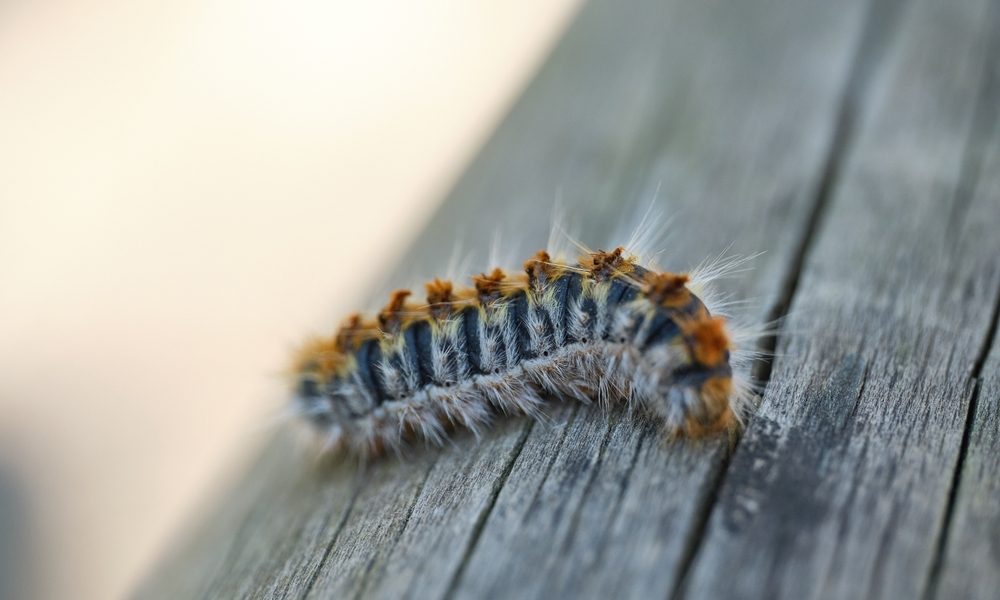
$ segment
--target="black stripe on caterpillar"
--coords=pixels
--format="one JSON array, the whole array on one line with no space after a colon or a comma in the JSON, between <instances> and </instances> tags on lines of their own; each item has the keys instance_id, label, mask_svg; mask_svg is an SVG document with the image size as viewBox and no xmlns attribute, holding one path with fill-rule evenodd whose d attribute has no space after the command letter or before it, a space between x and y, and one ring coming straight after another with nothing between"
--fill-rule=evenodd
<instances>
[{"instance_id":1,"label":"black stripe on caterpillar","mask_svg":"<svg viewBox=\"0 0 1000 600\"><path fill-rule=\"evenodd\" d=\"M724 319L713 313L691 289L689 276L643 268L623 247L609 251L586 252L575 264L553 259L543 250L524 263L523 272L510 274L499 268L472 278L473 287L458 287L443 279L428 282L426 303L413 303L407 290L394 291L387 305L374 317L351 316L332 337L314 339L301 349L294 364L296 409L326 437L328 448L367 457L395 450L416 437L440 445L454 426L469 428L477 435L499 414L523 414L540 418L547 397L568 397L584 402L596 400L605 406L622 401L658 419L667 435L700 437L738 428L751 396L745 382L733 374L731 337Z\"/></svg>"}]
</instances>

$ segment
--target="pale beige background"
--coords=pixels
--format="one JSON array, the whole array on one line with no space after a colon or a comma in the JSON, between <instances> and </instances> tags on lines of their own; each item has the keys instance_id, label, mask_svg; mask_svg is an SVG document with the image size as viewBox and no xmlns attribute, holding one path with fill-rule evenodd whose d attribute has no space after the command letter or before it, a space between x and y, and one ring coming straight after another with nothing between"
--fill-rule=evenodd
<instances>
[{"instance_id":1,"label":"pale beige background","mask_svg":"<svg viewBox=\"0 0 1000 600\"><path fill-rule=\"evenodd\" d=\"M353 0L173 0L21 0L0 4L0 467L17 481L26 499L27 563L35 595L54 598L115 598L127 593L192 508L269 426L284 401L278 376L290 347L306 333L331 327L413 236L455 175L506 109L575 10L578 0Z\"/></svg>"}]
</instances>

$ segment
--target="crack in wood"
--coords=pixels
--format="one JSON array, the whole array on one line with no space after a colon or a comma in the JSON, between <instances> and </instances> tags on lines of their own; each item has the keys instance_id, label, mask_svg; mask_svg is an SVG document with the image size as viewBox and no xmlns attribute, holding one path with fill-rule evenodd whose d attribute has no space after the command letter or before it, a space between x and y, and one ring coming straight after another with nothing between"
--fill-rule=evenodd
<instances>
[{"instance_id":1,"label":"crack in wood","mask_svg":"<svg viewBox=\"0 0 1000 600\"><path fill-rule=\"evenodd\" d=\"M560 437L548 460L543 474L528 505L528 509L522 518L522 525L526 521L532 510L537 504L539 497L564 444L570 429L581 409L581 404L576 404L571 409L569 417L565 426L560 433Z\"/></svg>"},{"instance_id":2,"label":"crack in wood","mask_svg":"<svg viewBox=\"0 0 1000 600\"><path fill-rule=\"evenodd\" d=\"M443 598L448 599L453 598L468 562L478 542L483 529L488 518L496 504L497 499L512 471L534 425L535 421L528 421L522 430L520 436L508 462L492 490L490 500L485 509L481 512L473 526L469 542L463 553L461 561L452 576Z\"/></svg>"},{"instance_id":3,"label":"crack in wood","mask_svg":"<svg viewBox=\"0 0 1000 600\"><path fill-rule=\"evenodd\" d=\"M597 456L593 465L587 481L580 496L580 499L570 518L570 524L568 528L566 537L563 541L562 548L564 551L571 546L578 526L582 509L597 477L603 461L613 429L620 420L620 414L616 414L614 420L609 418L608 426L605 432L598 450Z\"/></svg>"},{"instance_id":4,"label":"crack in wood","mask_svg":"<svg viewBox=\"0 0 1000 600\"><path fill-rule=\"evenodd\" d=\"M406 530L415 509L432 471L437 463L438 456L434 458L429 464L414 494L400 528L387 548L385 556L390 557ZM367 563L363 574L361 583L355 596L356 599L364 598L367 590L370 584L370 575L374 566L378 559L378 555L374 555Z\"/></svg>"},{"instance_id":5,"label":"crack in wood","mask_svg":"<svg viewBox=\"0 0 1000 600\"><path fill-rule=\"evenodd\" d=\"M958 229L972 202L973 194L979 183L985 159L984 151L989 135L995 131L995 126L991 127L998 115L997 106L989 100L998 95L996 89L998 83L996 60L1000 58L1000 34L994 33L990 38L986 55L995 59L984 61L983 83L978 93L970 133L970 138L963 155L961 183L956 190L953 207L949 217L948 231L957 244L959 238ZM924 600L937 597L960 486L974 426L982 387L982 375L984 366L997 334L998 323L1000 319L1000 286L994 295L995 301L987 334L973 364L970 379L973 389L968 403L960 448L953 475L935 552L924 587ZM993 1L987 23L996 32L1000 26L1000 3Z\"/></svg>"},{"instance_id":6,"label":"crack in wood","mask_svg":"<svg viewBox=\"0 0 1000 600\"><path fill-rule=\"evenodd\" d=\"M843 162L854 139L857 125L855 107L869 86L873 70L881 61L904 0L886 2L871 0L857 48L852 59L848 78L841 96L840 105L823 169L806 224L781 285L781 291L767 318L767 322L778 324L775 333L760 340L758 347L761 358L756 359L752 368L753 377L762 393L766 392L773 369L773 357L784 328L783 320L787 317L800 281L807 258L812 248L834 189L841 176ZM709 520L719 496L719 492L727 477L731 460L743 436L737 435L723 458L706 497L707 504L699 511L694 532L680 564L677 582L669 597L673 599L682 598L689 574L703 543Z\"/></svg>"},{"instance_id":7,"label":"crack in wood","mask_svg":"<svg viewBox=\"0 0 1000 600\"><path fill-rule=\"evenodd\" d=\"M687 541L677 569L678 573L676 584L667 597L671 600L676 600L683 598L691 568L700 549L709 520L711 514L716 504L731 461L732 452L726 451L708 483L704 497L704 501L700 503L700 509L694 516L695 524Z\"/></svg>"},{"instance_id":8,"label":"crack in wood","mask_svg":"<svg viewBox=\"0 0 1000 600\"><path fill-rule=\"evenodd\" d=\"M926 600L937 597L939 584L956 505L960 485L976 416L982 384L982 370L1000 325L1000 286L996 292L996 299L991 318L989 330L973 366L971 377L973 388L968 404L959 452L953 474L943 518L943 524L940 531L933 561L929 570L922 597Z\"/></svg>"},{"instance_id":9,"label":"crack in wood","mask_svg":"<svg viewBox=\"0 0 1000 600\"><path fill-rule=\"evenodd\" d=\"M344 512L329 542L325 547L323 555L314 571L310 575L309 579L302 592L301 597L306 598L314 587L322 571L323 566L325 565L341 534L353 510L356 501L366 482L364 478L359 476L355 478L355 488Z\"/></svg>"},{"instance_id":10,"label":"crack in wood","mask_svg":"<svg viewBox=\"0 0 1000 600\"><path fill-rule=\"evenodd\" d=\"M627 490L644 444L652 435L647 428L644 428L643 434L637 443L628 467L624 475L621 483L619 492L613 505L612 514L618 515ZM595 559L595 564L601 564L603 555L608 544L602 542L597 551L597 555ZM614 520L610 520L608 525L602 535L602 540L607 538L608 531L614 524Z\"/></svg>"}]
</instances>

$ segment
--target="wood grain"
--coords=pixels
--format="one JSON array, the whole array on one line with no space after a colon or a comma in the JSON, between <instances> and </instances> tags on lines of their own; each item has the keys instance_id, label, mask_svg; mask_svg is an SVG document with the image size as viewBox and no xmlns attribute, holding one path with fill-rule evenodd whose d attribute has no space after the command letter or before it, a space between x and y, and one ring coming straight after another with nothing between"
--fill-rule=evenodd
<instances>
[{"instance_id":1,"label":"wood grain","mask_svg":"<svg viewBox=\"0 0 1000 600\"><path fill-rule=\"evenodd\" d=\"M770 381L763 405L743 439L664 443L653 426L620 409L611 413L555 399L547 420L506 419L479 441L463 433L444 449L415 449L407 456L360 467L317 464L283 432L139 589L140 598L211 597L459 598L500 597L891 597L990 589L976 583L978 573L1000 566L993 540L974 523L996 523L996 402L998 384L982 361L1000 291L995 110L996 90L983 75L996 61L995 2L766 0L681 2L595 0L588 4L517 104L465 172L389 282L439 274L456 238L479 243L505 230L513 259L522 259L545 243L552 206L558 197L591 246L621 243L620 225L652 200L676 220L663 264L681 270L719 252L764 253L749 276L723 282L724 291L751 301L742 316L760 323L793 308L773 372L763 363L757 372Z\"/></svg>"},{"instance_id":2,"label":"wood grain","mask_svg":"<svg viewBox=\"0 0 1000 600\"><path fill-rule=\"evenodd\" d=\"M856 143L846 150L845 166L814 248L808 257L792 310L791 328L805 333L786 339L763 405L734 458L686 591L693 597L918 597L926 593L939 537L943 532L953 474L958 464L977 357L991 330L1000 279L998 267L1000 214L995 195L975 194L965 206L955 199L962 191L984 71L991 63L989 38L995 35L988 2L973 0L953 3L919 2L908 5L870 91L863 99Z\"/></svg>"},{"instance_id":3,"label":"wood grain","mask_svg":"<svg viewBox=\"0 0 1000 600\"><path fill-rule=\"evenodd\" d=\"M932 582L937 598L994 598L1000 587L1000 450L1000 339L997 335L999 305L994 310L992 328L992 348L984 344L980 358L971 370L974 380L973 405L966 430L960 465L947 535L943 540L944 547L939 578ZM992 20L994 33L988 53L990 70L985 77L974 124L973 139L968 159L969 168L957 207L967 225L962 234L992 239L995 252L1000 201L1000 34L1000 9L995 4ZM1000 269L1000 261L994 253L993 269Z\"/></svg>"}]
</instances>

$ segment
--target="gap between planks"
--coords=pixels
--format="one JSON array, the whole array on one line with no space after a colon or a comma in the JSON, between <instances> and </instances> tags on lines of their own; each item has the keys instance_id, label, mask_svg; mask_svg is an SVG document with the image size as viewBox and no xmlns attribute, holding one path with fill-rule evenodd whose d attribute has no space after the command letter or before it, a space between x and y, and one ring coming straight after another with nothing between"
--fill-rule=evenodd
<instances>
[{"instance_id":1,"label":"gap between planks","mask_svg":"<svg viewBox=\"0 0 1000 600\"><path fill-rule=\"evenodd\" d=\"M784 331L784 323L798 288L805 262L812 248L834 189L840 179L843 162L854 139L857 127L856 106L870 84L873 73L881 62L899 19L902 6L907 0L870 0L864 19L863 28L852 59L849 73L839 104L833 132L807 223L782 282L781 289L774 305L767 315L767 322L775 325L776 331L761 339L757 349L761 356L755 360L752 369L753 379L763 395L771 378L774 352ZM676 584L669 597L673 600L683 598L691 569L701 549L709 520L729 471L732 457L742 439L742 432L735 437L724 455L711 484L704 504L696 515L696 525L682 555Z\"/></svg>"},{"instance_id":2,"label":"gap between planks","mask_svg":"<svg viewBox=\"0 0 1000 600\"><path fill-rule=\"evenodd\" d=\"M310 575L309 580L303 590L301 597L305 599L309 595L316 583L322 571L322 568L328 559L340 536L349 518L353 511L356 501L366 482L365 478L356 476L354 489L347 507L344 511L330 540L326 546L322 557L313 573Z\"/></svg>"},{"instance_id":3,"label":"gap between planks","mask_svg":"<svg viewBox=\"0 0 1000 600\"><path fill-rule=\"evenodd\" d=\"M955 191L953 209L949 217L948 227L957 241L958 229L981 177L987 143L997 126L993 125L998 115L997 105L989 100L996 97L1000 79L996 75L992 61L988 58L984 61L982 82L977 95L970 136L964 150L959 183ZM959 453L953 473L943 519L943 523L925 584L923 598L927 600L937 597L960 484L977 412L982 386L982 372L996 336L1000 318L1000 286L998 286L988 331L974 362L970 377L972 391L966 414ZM994 27L994 33L989 40L986 52L986 57L1000 57L1000 13L1000 2L994 1L990 6L988 20Z\"/></svg>"},{"instance_id":4,"label":"gap between planks","mask_svg":"<svg viewBox=\"0 0 1000 600\"><path fill-rule=\"evenodd\" d=\"M506 483L527 440L534 425L534 421L530 421L523 427L519 438L512 454L511 458L505 466L501 475L491 492L490 500L482 512L478 515L468 544L463 553L462 558L451 579L443 598L452 598L455 592L467 565L468 560L477 544L488 517L492 512L501 491Z\"/></svg>"},{"instance_id":5,"label":"gap between planks","mask_svg":"<svg viewBox=\"0 0 1000 600\"><path fill-rule=\"evenodd\" d=\"M412 501L408 507L406 515L398 532L387 549L386 555L391 556L394 548L397 546L411 519L414 510L418 501L421 496L432 471L437 463L439 457L435 456L428 466L413 497ZM361 584L355 596L356 599L364 598L370 582L370 574L378 557L376 555L371 557L366 565Z\"/></svg>"}]
</instances>

